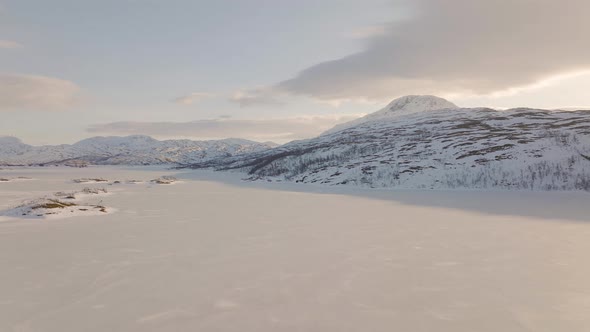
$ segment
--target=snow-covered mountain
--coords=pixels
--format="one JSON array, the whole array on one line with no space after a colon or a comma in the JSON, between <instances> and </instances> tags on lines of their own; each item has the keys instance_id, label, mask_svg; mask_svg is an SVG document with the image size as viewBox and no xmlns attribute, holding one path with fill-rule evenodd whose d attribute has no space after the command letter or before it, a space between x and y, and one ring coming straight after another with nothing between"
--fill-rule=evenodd
<instances>
[{"instance_id":1,"label":"snow-covered mountain","mask_svg":"<svg viewBox=\"0 0 590 332\"><path fill-rule=\"evenodd\" d=\"M358 125L365 122L381 120L386 121L390 121L394 118L416 113L447 109L457 109L458 106L442 98L434 96L429 96L409 95L394 100L381 110L374 112L355 120L338 125L326 132L327 133L335 132Z\"/></svg>"},{"instance_id":2,"label":"snow-covered mountain","mask_svg":"<svg viewBox=\"0 0 590 332\"><path fill-rule=\"evenodd\" d=\"M270 150L194 164L193 168L212 167L221 170L237 170L249 173L252 179L265 179L334 185L347 185L388 188L483 188L551 190L590 190L590 111L553 111L523 108L500 111L484 108L459 108L446 100L430 96L407 96L394 101L383 110L339 126L313 139L292 142Z\"/></svg>"},{"instance_id":3,"label":"snow-covered mountain","mask_svg":"<svg viewBox=\"0 0 590 332\"><path fill-rule=\"evenodd\" d=\"M55 164L79 164L114 165L145 165L168 164L188 164L221 157L227 157L242 153L262 151L274 147L267 143L261 143L240 139L231 139L204 141L180 140L168 140L160 141L147 136L136 135L125 137L95 137L83 140L71 145L59 145L33 146L22 143L19 139L12 137L0 137L0 165L32 165Z\"/></svg>"}]
</instances>

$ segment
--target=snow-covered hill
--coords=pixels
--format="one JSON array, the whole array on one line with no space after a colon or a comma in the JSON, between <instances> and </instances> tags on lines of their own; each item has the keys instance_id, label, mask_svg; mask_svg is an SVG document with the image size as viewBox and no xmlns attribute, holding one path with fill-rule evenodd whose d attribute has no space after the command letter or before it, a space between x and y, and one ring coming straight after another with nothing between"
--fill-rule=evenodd
<instances>
[{"instance_id":1,"label":"snow-covered hill","mask_svg":"<svg viewBox=\"0 0 590 332\"><path fill-rule=\"evenodd\" d=\"M551 190L590 190L590 111L553 111L523 108L500 111L484 108L462 109L440 98L429 96L407 96L394 101L383 110L335 128L314 139L293 142L270 150L194 164L193 168L211 167L222 170L237 170L249 173L252 179L265 179L334 185L348 185L384 188L483 188Z\"/></svg>"},{"instance_id":2,"label":"snow-covered hill","mask_svg":"<svg viewBox=\"0 0 590 332\"><path fill-rule=\"evenodd\" d=\"M144 165L167 164L186 164L204 161L215 158L231 156L242 153L261 151L273 147L269 144L239 139L230 139L206 141L178 140L171 140L159 141L147 136L136 135L125 137L97 137L86 139L71 145L63 145L33 146L25 144L13 137L0 137L0 165L79 164L116 165Z\"/></svg>"}]
</instances>

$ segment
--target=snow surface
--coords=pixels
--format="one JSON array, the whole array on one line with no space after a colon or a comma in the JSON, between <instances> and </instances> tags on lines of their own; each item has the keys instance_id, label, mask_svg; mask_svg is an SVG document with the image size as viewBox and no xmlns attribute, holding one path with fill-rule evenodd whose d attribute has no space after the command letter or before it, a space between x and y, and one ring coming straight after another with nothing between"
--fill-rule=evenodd
<instances>
[{"instance_id":1,"label":"snow surface","mask_svg":"<svg viewBox=\"0 0 590 332\"><path fill-rule=\"evenodd\" d=\"M24 169L0 170L0 177L30 176L36 180L0 184L0 210L11 208L22 200L62 191L78 190L89 185L72 183L73 178L102 178L123 183L106 187L113 194L102 197L104 204L118 210L112 214L55 220L34 220L11 218L0 219L0 331L90 332L95 331L429 331L557 331L590 331L590 267L587 263L590 250L590 217L587 192L388 191L278 183L247 183L239 181L240 174L199 171L171 171L161 168L126 168L92 167L81 169L45 167ZM149 184L149 180L165 175L175 176L183 182L174 186ZM126 179L144 181L134 185L124 184Z\"/></svg>"}]
</instances>

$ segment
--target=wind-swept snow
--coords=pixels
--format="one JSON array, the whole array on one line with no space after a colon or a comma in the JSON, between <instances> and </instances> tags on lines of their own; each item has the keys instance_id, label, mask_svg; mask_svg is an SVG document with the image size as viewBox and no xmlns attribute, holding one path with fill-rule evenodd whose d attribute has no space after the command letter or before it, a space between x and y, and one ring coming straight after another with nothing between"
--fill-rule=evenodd
<instances>
[{"instance_id":1,"label":"wind-swept snow","mask_svg":"<svg viewBox=\"0 0 590 332\"><path fill-rule=\"evenodd\" d=\"M33 220L14 218L0 219L0 331L86 332L101 331L394 331L585 332L590 330L590 267L586 263L590 249L590 222L587 193L553 192L386 191L270 183L240 183L239 174L157 169L91 167L82 169L49 168L1 170L0 177L28 176L36 181L9 182L0 186L0 209L7 209L27 197L81 189L90 184L74 184L72 178L102 178L122 181L106 188L113 194L99 198L118 211L111 214L59 220ZM151 184L149 180L165 175L177 177L183 183L173 186ZM144 181L135 185L124 185L124 178Z\"/></svg>"}]
</instances>

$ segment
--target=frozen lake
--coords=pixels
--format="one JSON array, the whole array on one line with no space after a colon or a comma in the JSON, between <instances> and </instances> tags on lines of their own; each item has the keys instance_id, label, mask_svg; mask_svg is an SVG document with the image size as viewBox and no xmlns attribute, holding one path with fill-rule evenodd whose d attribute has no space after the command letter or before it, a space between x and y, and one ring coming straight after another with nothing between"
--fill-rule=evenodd
<instances>
[{"instance_id":1,"label":"frozen lake","mask_svg":"<svg viewBox=\"0 0 590 332\"><path fill-rule=\"evenodd\" d=\"M47 220L0 217L0 331L316 331L553 331L590 331L590 195L586 193L403 191L372 191L289 184L244 184L237 175L144 168L48 168L0 170L0 177L14 180L0 182L0 210L7 211L24 200L87 187L106 188L110 195L87 199L114 209L110 214ZM171 174L182 181L167 186L143 182L135 184L78 184L72 179L98 176L111 181L148 180Z\"/></svg>"}]
</instances>

